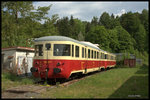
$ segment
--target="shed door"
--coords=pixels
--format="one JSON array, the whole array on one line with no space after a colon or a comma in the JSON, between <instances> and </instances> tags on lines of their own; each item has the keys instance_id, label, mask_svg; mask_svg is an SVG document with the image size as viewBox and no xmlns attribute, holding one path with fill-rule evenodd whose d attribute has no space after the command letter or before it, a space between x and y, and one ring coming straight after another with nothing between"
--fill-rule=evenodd
<instances>
[{"instance_id":1,"label":"shed door","mask_svg":"<svg viewBox=\"0 0 150 100\"><path fill-rule=\"evenodd\" d=\"M21 75L19 74L24 74L25 73L24 70L22 62L23 62L24 57L23 56L19 56L18 59L18 74Z\"/></svg>"},{"instance_id":2,"label":"shed door","mask_svg":"<svg viewBox=\"0 0 150 100\"><path fill-rule=\"evenodd\" d=\"M27 57L28 70L28 73L31 73L30 69L31 69L33 61L33 58L31 57Z\"/></svg>"},{"instance_id":3,"label":"shed door","mask_svg":"<svg viewBox=\"0 0 150 100\"><path fill-rule=\"evenodd\" d=\"M23 65L23 59L25 58L27 58L23 56L19 56L18 59L18 74L25 74L25 69ZM24 61L26 62L28 67L27 70L28 75L31 74L30 68L32 67L33 59L33 57L27 57L28 58Z\"/></svg>"}]
</instances>

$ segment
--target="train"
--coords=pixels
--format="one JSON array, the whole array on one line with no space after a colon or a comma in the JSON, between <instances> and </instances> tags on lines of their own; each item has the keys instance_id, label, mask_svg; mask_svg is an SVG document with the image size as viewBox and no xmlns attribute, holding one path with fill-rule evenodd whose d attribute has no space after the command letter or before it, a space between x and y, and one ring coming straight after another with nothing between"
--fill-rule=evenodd
<instances>
[{"instance_id":1,"label":"train","mask_svg":"<svg viewBox=\"0 0 150 100\"><path fill-rule=\"evenodd\" d=\"M69 37L63 36L46 36L38 38L34 39L35 55L33 59L33 67L29 70L31 70L33 76L37 78L46 79L68 79L72 76L74 75L85 74L97 71L105 70L106 69L115 67L116 63L116 55L112 53L110 53L99 48L99 47L92 43L91 42L81 41L76 40Z\"/></svg>"}]
</instances>

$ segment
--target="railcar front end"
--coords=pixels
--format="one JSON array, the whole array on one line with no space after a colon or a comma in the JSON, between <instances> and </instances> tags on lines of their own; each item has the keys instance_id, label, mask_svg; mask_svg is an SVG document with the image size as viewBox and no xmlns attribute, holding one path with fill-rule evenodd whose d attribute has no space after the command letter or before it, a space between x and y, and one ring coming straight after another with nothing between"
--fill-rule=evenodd
<instances>
[{"instance_id":1,"label":"railcar front end","mask_svg":"<svg viewBox=\"0 0 150 100\"><path fill-rule=\"evenodd\" d=\"M70 58L71 60L70 55L71 55L70 52L70 44L66 44L68 43L66 42L47 41L48 42L39 42L35 43L35 56L33 62L33 67L31 68L31 72L32 72L34 77L47 78L67 78L65 79L69 78L70 74Z\"/></svg>"}]
</instances>

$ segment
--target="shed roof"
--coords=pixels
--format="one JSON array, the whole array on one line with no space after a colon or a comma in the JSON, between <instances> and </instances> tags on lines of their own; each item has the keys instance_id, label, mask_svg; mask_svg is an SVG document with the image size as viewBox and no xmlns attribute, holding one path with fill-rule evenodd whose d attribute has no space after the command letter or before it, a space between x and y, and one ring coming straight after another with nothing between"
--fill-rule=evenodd
<instances>
[{"instance_id":1,"label":"shed roof","mask_svg":"<svg viewBox=\"0 0 150 100\"><path fill-rule=\"evenodd\" d=\"M15 46L15 47L2 48L2 51L11 50L21 50L32 51L36 50L34 48L26 47Z\"/></svg>"}]
</instances>

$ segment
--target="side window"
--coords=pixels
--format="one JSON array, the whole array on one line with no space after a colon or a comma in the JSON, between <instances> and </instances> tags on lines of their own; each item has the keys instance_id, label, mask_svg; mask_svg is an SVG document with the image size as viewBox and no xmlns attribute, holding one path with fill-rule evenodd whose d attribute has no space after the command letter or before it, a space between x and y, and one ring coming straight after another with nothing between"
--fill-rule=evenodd
<instances>
[{"instance_id":1,"label":"side window","mask_svg":"<svg viewBox=\"0 0 150 100\"><path fill-rule=\"evenodd\" d=\"M86 57L86 47L85 49L85 59Z\"/></svg>"},{"instance_id":2,"label":"side window","mask_svg":"<svg viewBox=\"0 0 150 100\"><path fill-rule=\"evenodd\" d=\"M99 52L97 52L97 59L99 59Z\"/></svg>"},{"instance_id":3,"label":"side window","mask_svg":"<svg viewBox=\"0 0 150 100\"><path fill-rule=\"evenodd\" d=\"M74 45L72 45L72 57L74 57Z\"/></svg>"},{"instance_id":4,"label":"side window","mask_svg":"<svg viewBox=\"0 0 150 100\"><path fill-rule=\"evenodd\" d=\"M49 44L48 42L46 45L45 43L46 50L50 50L51 46L50 42Z\"/></svg>"},{"instance_id":5,"label":"side window","mask_svg":"<svg viewBox=\"0 0 150 100\"><path fill-rule=\"evenodd\" d=\"M76 46L76 52L75 50L76 53L76 57L79 57L79 46Z\"/></svg>"},{"instance_id":6,"label":"side window","mask_svg":"<svg viewBox=\"0 0 150 100\"><path fill-rule=\"evenodd\" d=\"M93 59L93 49L91 53L92 53L91 56L92 54L91 58Z\"/></svg>"},{"instance_id":7,"label":"side window","mask_svg":"<svg viewBox=\"0 0 150 100\"><path fill-rule=\"evenodd\" d=\"M88 58L90 58L90 49L88 49Z\"/></svg>"},{"instance_id":8,"label":"side window","mask_svg":"<svg viewBox=\"0 0 150 100\"><path fill-rule=\"evenodd\" d=\"M105 54L103 52L103 59L105 59Z\"/></svg>"},{"instance_id":9,"label":"side window","mask_svg":"<svg viewBox=\"0 0 150 100\"><path fill-rule=\"evenodd\" d=\"M105 59L107 59L107 54L105 54Z\"/></svg>"},{"instance_id":10,"label":"side window","mask_svg":"<svg viewBox=\"0 0 150 100\"><path fill-rule=\"evenodd\" d=\"M82 46L82 58L84 58L84 48Z\"/></svg>"},{"instance_id":11,"label":"side window","mask_svg":"<svg viewBox=\"0 0 150 100\"><path fill-rule=\"evenodd\" d=\"M99 52L99 59L101 59L101 52Z\"/></svg>"},{"instance_id":12,"label":"side window","mask_svg":"<svg viewBox=\"0 0 150 100\"><path fill-rule=\"evenodd\" d=\"M94 57L96 60L96 51L94 51Z\"/></svg>"}]
</instances>

